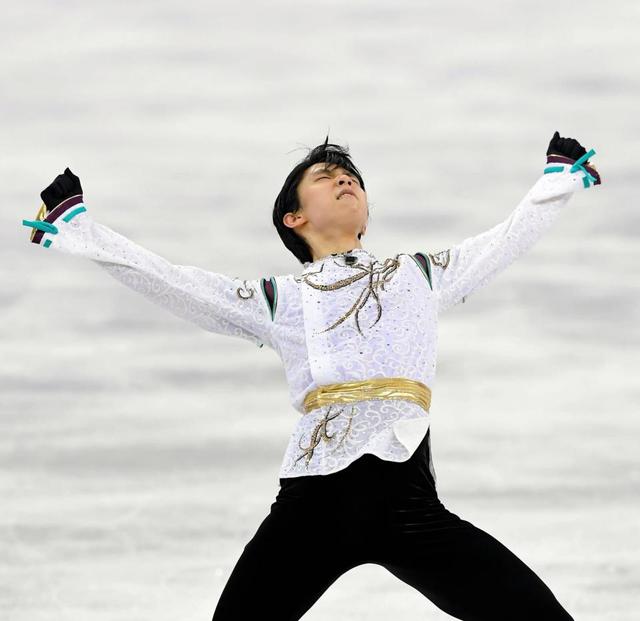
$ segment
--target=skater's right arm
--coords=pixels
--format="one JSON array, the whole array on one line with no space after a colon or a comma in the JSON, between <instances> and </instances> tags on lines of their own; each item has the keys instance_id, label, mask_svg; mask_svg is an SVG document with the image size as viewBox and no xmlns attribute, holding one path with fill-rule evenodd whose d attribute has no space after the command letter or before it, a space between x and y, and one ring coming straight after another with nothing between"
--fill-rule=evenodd
<instances>
[{"instance_id":1,"label":"skater's right arm","mask_svg":"<svg viewBox=\"0 0 640 621\"><path fill-rule=\"evenodd\" d=\"M79 179L68 169L40 194L46 206L33 221L23 220L24 225L33 227L31 241L43 247L89 258L123 284L179 317L198 325L208 331L244 338L261 347L265 344L275 349L272 334L272 315L265 291L263 279L245 280L186 265L175 265L107 227L93 220L85 206Z\"/></svg>"}]
</instances>

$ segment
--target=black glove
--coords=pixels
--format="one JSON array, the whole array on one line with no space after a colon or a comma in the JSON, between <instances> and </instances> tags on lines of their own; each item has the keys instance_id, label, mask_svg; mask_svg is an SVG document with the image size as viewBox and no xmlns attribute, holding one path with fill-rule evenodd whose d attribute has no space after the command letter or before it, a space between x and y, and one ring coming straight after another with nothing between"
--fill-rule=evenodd
<instances>
[{"instance_id":1,"label":"black glove","mask_svg":"<svg viewBox=\"0 0 640 621\"><path fill-rule=\"evenodd\" d=\"M52 211L55 207L65 200L73 196L83 193L79 178L67 167L63 174L57 176L51 184L41 192L40 196L46 207L48 212Z\"/></svg>"},{"instance_id":2,"label":"black glove","mask_svg":"<svg viewBox=\"0 0 640 621\"><path fill-rule=\"evenodd\" d=\"M557 130L553 135L546 153L548 155L561 155L573 159L574 161L578 159L588 151L576 140L572 138L561 138ZM589 161L583 163L583 165L589 164Z\"/></svg>"}]
</instances>

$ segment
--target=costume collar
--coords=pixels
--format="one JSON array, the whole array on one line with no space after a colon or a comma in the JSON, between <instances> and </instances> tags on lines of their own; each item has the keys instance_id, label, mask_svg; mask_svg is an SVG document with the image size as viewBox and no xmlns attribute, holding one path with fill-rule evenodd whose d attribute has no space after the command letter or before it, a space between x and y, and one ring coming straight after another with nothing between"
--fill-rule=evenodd
<instances>
[{"instance_id":1,"label":"costume collar","mask_svg":"<svg viewBox=\"0 0 640 621\"><path fill-rule=\"evenodd\" d=\"M368 261L373 262L377 259L371 252L363 248L356 248L351 250L339 253L333 253L326 256L313 262L304 262L304 271L318 267L322 264L329 261L334 260L341 264L345 263L344 258L347 255L355 256L359 261Z\"/></svg>"}]
</instances>

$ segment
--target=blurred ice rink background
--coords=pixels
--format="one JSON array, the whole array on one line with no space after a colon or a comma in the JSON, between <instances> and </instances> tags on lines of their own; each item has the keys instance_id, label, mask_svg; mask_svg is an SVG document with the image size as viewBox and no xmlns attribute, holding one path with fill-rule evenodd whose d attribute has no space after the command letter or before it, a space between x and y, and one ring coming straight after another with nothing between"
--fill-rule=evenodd
<instances>
[{"instance_id":1,"label":"blurred ice rink background","mask_svg":"<svg viewBox=\"0 0 640 621\"><path fill-rule=\"evenodd\" d=\"M637 196L640 125L640 6L637 2L365 1L284 2L40 2L28 0L3 6L0 22L2 229L0 401L0 618L10 621L80 620L113 621L210 619L229 572L276 497L280 460L298 414L290 407L284 373L276 352L186 324L124 287L94 264L33 245L21 220L36 216L40 191L68 166L81 178L86 205L95 219L174 262L247 278L300 272L302 268L282 244L271 222L272 204L290 168L329 133L331 141L347 145L367 184L372 216L362 245L382 258L397 252L438 251L505 219L541 173L549 140L556 129L592 149L604 184L574 196L547 236L492 283L440 317L438 377L432 405L432 447L440 497L449 509L495 536L538 573L577 621L636 620L640 603L638 401L639 214ZM343 575L303 618L312 621L452 618L380 567L366 564Z\"/></svg>"}]
</instances>

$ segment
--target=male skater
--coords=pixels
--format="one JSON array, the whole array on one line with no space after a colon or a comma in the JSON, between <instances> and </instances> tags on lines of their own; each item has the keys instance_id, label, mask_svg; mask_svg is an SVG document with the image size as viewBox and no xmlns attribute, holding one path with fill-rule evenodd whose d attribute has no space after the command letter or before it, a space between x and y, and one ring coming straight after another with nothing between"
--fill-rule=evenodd
<instances>
[{"instance_id":1,"label":"male skater","mask_svg":"<svg viewBox=\"0 0 640 621\"><path fill-rule=\"evenodd\" d=\"M280 471L280 489L270 511L243 550L222 593L213 616L214 621L260 618L287 621L298 620L340 575L364 563L376 563L416 589L453 617L468 620L550 621L572 619L541 579L520 559L489 534L446 509L438 498L430 447L430 405L435 376L438 315L482 287L526 251L548 230L574 192L601 183L599 174L587 159L595 153L556 132L549 143L545 170L509 216L491 229L438 252L399 253L381 260L360 245L369 220L365 183L346 150L325 140L290 172L274 204L273 221L283 242L303 266L302 273L241 280L191 266L173 264L92 219L85 207L80 179L68 169L40 194L45 203L35 220L22 223L33 228L32 241L40 246L90 258L121 282L171 312L210 331L240 337L275 350L284 364L293 408L301 414L289 441Z\"/></svg>"}]
</instances>

